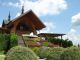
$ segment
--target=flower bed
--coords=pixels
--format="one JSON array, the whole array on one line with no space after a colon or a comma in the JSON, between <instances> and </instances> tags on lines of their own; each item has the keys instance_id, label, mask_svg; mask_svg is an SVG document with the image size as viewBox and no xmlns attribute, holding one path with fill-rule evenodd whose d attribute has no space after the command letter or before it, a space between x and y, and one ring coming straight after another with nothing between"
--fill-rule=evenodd
<instances>
[{"instance_id":1,"label":"flower bed","mask_svg":"<svg viewBox=\"0 0 80 60\"><path fill-rule=\"evenodd\" d=\"M33 45L29 45L27 46L34 47L40 47L44 45L38 44L31 44Z\"/></svg>"},{"instance_id":2,"label":"flower bed","mask_svg":"<svg viewBox=\"0 0 80 60\"><path fill-rule=\"evenodd\" d=\"M57 44L49 44L48 47L59 47L59 45Z\"/></svg>"},{"instance_id":3,"label":"flower bed","mask_svg":"<svg viewBox=\"0 0 80 60\"><path fill-rule=\"evenodd\" d=\"M39 40L41 41L36 41L39 42L49 42L46 40Z\"/></svg>"}]
</instances>

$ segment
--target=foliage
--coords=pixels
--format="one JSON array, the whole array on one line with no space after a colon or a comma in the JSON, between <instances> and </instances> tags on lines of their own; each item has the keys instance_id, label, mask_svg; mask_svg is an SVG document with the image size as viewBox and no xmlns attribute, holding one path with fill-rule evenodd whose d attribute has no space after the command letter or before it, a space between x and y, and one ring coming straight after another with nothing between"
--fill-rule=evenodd
<instances>
[{"instance_id":1,"label":"foliage","mask_svg":"<svg viewBox=\"0 0 80 60\"><path fill-rule=\"evenodd\" d=\"M73 45L72 41L68 41L68 47L74 46Z\"/></svg>"},{"instance_id":2,"label":"foliage","mask_svg":"<svg viewBox=\"0 0 80 60\"><path fill-rule=\"evenodd\" d=\"M70 47L74 45L73 44L72 41L68 41L68 39L67 39L63 41L62 46L66 48L66 47Z\"/></svg>"},{"instance_id":3,"label":"foliage","mask_svg":"<svg viewBox=\"0 0 80 60\"><path fill-rule=\"evenodd\" d=\"M4 49L5 52L9 50L8 49L10 48L10 35L8 34L4 34L0 33L0 51L3 51Z\"/></svg>"},{"instance_id":4,"label":"foliage","mask_svg":"<svg viewBox=\"0 0 80 60\"><path fill-rule=\"evenodd\" d=\"M39 47L35 47L30 49L32 49L32 51L34 51L37 56L40 48Z\"/></svg>"},{"instance_id":5,"label":"foliage","mask_svg":"<svg viewBox=\"0 0 80 60\"><path fill-rule=\"evenodd\" d=\"M35 48L34 50L36 53L41 59L46 58L46 60L60 60L60 56L64 50L67 50L61 47L50 48L48 47L41 47L39 48Z\"/></svg>"},{"instance_id":6,"label":"foliage","mask_svg":"<svg viewBox=\"0 0 80 60\"><path fill-rule=\"evenodd\" d=\"M46 58L49 54L50 50L50 48L46 47L41 47L38 52L37 54L42 60L42 58Z\"/></svg>"},{"instance_id":7,"label":"foliage","mask_svg":"<svg viewBox=\"0 0 80 60\"><path fill-rule=\"evenodd\" d=\"M61 59L59 60L80 60L80 48L76 47L72 47L70 48L66 48L68 49L64 51L61 55Z\"/></svg>"},{"instance_id":8,"label":"foliage","mask_svg":"<svg viewBox=\"0 0 80 60\"><path fill-rule=\"evenodd\" d=\"M3 55L4 51L0 51L0 55Z\"/></svg>"},{"instance_id":9,"label":"foliage","mask_svg":"<svg viewBox=\"0 0 80 60\"><path fill-rule=\"evenodd\" d=\"M48 42L50 42L54 44L57 44L61 46L66 48L69 47L73 46L73 45L72 41L71 41L67 39L63 40L63 39L51 37L47 37Z\"/></svg>"},{"instance_id":10,"label":"foliage","mask_svg":"<svg viewBox=\"0 0 80 60\"><path fill-rule=\"evenodd\" d=\"M17 46L18 44L18 37L15 33L11 33L10 41L11 45L11 47Z\"/></svg>"},{"instance_id":11,"label":"foliage","mask_svg":"<svg viewBox=\"0 0 80 60\"><path fill-rule=\"evenodd\" d=\"M4 42L5 42L4 46L5 44L4 48L4 52L6 55L6 53L10 48L10 34L3 34L5 39Z\"/></svg>"},{"instance_id":12,"label":"foliage","mask_svg":"<svg viewBox=\"0 0 80 60\"><path fill-rule=\"evenodd\" d=\"M4 36L1 32L0 34L0 51L2 51L4 46L5 46L5 42L4 42L5 40Z\"/></svg>"},{"instance_id":13,"label":"foliage","mask_svg":"<svg viewBox=\"0 0 80 60\"><path fill-rule=\"evenodd\" d=\"M47 57L47 60L60 60L60 57L62 53L65 49L61 47L54 47L56 48L51 48L51 49Z\"/></svg>"},{"instance_id":14,"label":"foliage","mask_svg":"<svg viewBox=\"0 0 80 60\"><path fill-rule=\"evenodd\" d=\"M0 55L0 60L4 60L5 59L5 55Z\"/></svg>"},{"instance_id":15,"label":"foliage","mask_svg":"<svg viewBox=\"0 0 80 60\"><path fill-rule=\"evenodd\" d=\"M13 33L11 34L4 34L0 33L0 51L4 50L4 54L5 53L12 47L18 45L18 42L17 35Z\"/></svg>"},{"instance_id":16,"label":"foliage","mask_svg":"<svg viewBox=\"0 0 80 60\"><path fill-rule=\"evenodd\" d=\"M63 42L63 38L62 40L58 38L51 37L47 37L47 40L52 43L55 44L59 44L60 46Z\"/></svg>"},{"instance_id":17,"label":"foliage","mask_svg":"<svg viewBox=\"0 0 80 60\"><path fill-rule=\"evenodd\" d=\"M38 60L38 59L34 52L30 49L25 47L17 46L12 48L7 52L5 59L8 60Z\"/></svg>"},{"instance_id":18,"label":"foliage","mask_svg":"<svg viewBox=\"0 0 80 60\"><path fill-rule=\"evenodd\" d=\"M49 44L49 42L43 42L43 46L48 46Z\"/></svg>"}]
</instances>

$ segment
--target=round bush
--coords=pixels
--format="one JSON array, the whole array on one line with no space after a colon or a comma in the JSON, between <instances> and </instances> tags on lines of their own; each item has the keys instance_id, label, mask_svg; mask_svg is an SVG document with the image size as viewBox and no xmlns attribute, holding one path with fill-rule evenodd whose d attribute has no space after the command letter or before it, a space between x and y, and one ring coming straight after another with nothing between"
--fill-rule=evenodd
<instances>
[{"instance_id":1,"label":"round bush","mask_svg":"<svg viewBox=\"0 0 80 60\"><path fill-rule=\"evenodd\" d=\"M30 49L35 52L36 55L38 55L40 48L41 47L35 47Z\"/></svg>"},{"instance_id":2,"label":"round bush","mask_svg":"<svg viewBox=\"0 0 80 60\"><path fill-rule=\"evenodd\" d=\"M70 48L69 48L62 53L61 55L61 59L59 60L80 60L80 49L77 47L72 47Z\"/></svg>"},{"instance_id":3,"label":"round bush","mask_svg":"<svg viewBox=\"0 0 80 60\"><path fill-rule=\"evenodd\" d=\"M47 58L48 54L49 56L50 48L46 47L41 47L38 52L37 54L41 59L46 58Z\"/></svg>"},{"instance_id":4,"label":"round bush","mask_svg":"<svg viewBox=\"0 0 80 60\"><path fill-rule=\"evenodd\" d=\"M38 58L32 50L28 48L19 46L18 46L11 48L7 53L5 59L6 60L38 60Z\"/></svg>"},{"instance_id":5,"label":"round bush","mask_svg":"<svg viewBox=\"0 0 80 60\"><path fill-rule=\"evenodd\" d=\"M47 57L47 60L60 60L60 57L62 53L65 49L61 47L54 47L56 48L51 48L51 49Z\"/></svg>"}]
</instances>

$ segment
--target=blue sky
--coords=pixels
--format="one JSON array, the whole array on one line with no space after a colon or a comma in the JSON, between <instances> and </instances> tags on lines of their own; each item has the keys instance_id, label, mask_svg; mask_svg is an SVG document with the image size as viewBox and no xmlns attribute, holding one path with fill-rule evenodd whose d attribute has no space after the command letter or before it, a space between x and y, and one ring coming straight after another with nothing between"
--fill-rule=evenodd
<instances>
[{"instance_id":1,"label":"blue sky","mask_svg":"<svg viewBox=\"0 0 80 60\"><path fill-rule=\"evenodd\" d=\"M80 0L0 0L0 26L1 24L3 20L3 19L7 19L7 17L9 13L10 10L11 15L11 19L13 19L17 16L20 15L21 10L21 6L24 5L24 7L25 11L29 11L27 10L32 9L35 13L43 22L47 27L40 32L44 32L57 33L61 33L68 34L63 38L68 38L74 42L74 44L76 44L80 43L79 39L80 41L80 16L79 18L80 14L80 6L79 8L80 4Z\"/></svg>"}]
</instances>

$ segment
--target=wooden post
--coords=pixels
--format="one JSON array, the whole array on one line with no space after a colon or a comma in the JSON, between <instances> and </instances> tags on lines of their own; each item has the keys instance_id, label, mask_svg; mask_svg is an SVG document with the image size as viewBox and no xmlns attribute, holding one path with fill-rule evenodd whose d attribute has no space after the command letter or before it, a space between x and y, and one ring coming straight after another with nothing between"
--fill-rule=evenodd
<instances>
[{"instance_id":1,"label":"wooden post","mask_svg":"<svg viewBox=\"0 0 80 60\"><path fill-rule=\"evenodd\" d=\"M61 40L62 40L62 34L61 36ZM62 42L61 41L61 46L62 46Z\"/></svg>"},{"instance_id":2,"label":"wooden post","mask_svg":"<svg viewBox=\"0 0 80 60\"><path fill-rule=\"evenodd\" d=\"M62 39L62 34L61 36L61 41Z\"/></svg>"},{"instance_id":3,"label":"wooden post","mask_svg":"<svg viewBox=\"0 0 80 60\"><path fill-rule=\"evenodd\" d=\"M11 30L11 32L15 32L14 33L16 32L16 28L19 22L19 21L15 22L14 21L14 26Z\"/></svg>"},{"instance_id":4,"label":"wooden post","mask_svg":"<svg viewBox=\"0 0 80 60\"><path fill-rule=\"evenodd\" d=\"M31 23L32 27L32 32L33 30L34 35L37 35L37 33L34 25Z\"/></svg>"}]
</instances>

